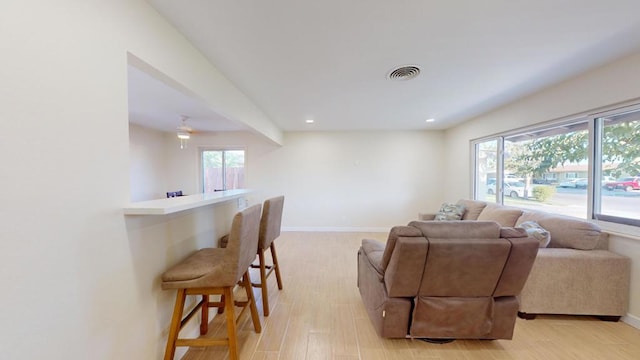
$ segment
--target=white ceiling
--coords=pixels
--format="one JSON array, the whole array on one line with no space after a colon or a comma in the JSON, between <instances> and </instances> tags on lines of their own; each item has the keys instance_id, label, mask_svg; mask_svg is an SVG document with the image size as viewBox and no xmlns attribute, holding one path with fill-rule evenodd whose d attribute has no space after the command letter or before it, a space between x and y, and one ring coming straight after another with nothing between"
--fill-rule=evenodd
<instances>
[{"instance_id":1,"label":"white ceiling","mask_svg":"<svg viewBox=\"0 0 640 360\"><path fill-rule=\"evenodd\" d=\"M620 57L640 50L640 1L636 0L457 0L334 0L312 1L290 0L147 0L191 41L234 83L283 130L443 129ZM423 70L417 78L407 81L391 81L385 77L395 67L407 64L417 65ZM306 124L305 119L315 119L315 125ZM427 125L426 118L436 118L435 122Z\"/></svg>"},{"instance_id":2,"label":"white ceiling","mask_svg":"<svg viewBox=\"0 0 640 360\"><path fill-rule=\"evenodd\" d=\"M185 125L199 132L236 131L249 129L247 127L229 120L213 111L194 96L185 91L179 90L179 86L175 86L129 64L128 71L128 91L129 121L146 127L166 132L174 132L181 124L181 117L186 115Z\"/></svg>"}]
</instances>

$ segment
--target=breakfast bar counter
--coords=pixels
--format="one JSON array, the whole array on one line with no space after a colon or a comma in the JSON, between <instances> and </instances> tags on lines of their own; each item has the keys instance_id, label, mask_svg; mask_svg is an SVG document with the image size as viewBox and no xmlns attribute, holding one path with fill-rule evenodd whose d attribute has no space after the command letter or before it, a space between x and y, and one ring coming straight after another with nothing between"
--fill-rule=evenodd
<instances>
[{"instance_id":1,"label":"breakfast bar counter","mask_svg":"<svg viewBox=\"0 0 640 360\"><path fill-rule=\"evenodd\" d=\"M241 198L249 194L252 190L244 189L237 189L208 193L203 193L191 195L137 202L131 204L124 208L124 215L165 215L187 210L193 209L209 205L222 203Z\"/></svg>"}]
</instances>

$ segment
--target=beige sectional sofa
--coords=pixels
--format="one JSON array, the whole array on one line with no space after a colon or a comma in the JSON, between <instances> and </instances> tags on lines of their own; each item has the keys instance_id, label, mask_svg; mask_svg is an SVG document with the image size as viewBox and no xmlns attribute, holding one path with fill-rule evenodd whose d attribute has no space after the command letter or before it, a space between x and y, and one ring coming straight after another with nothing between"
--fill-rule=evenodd
<instances>
[{"instance_id":1,"label":"beige sectional sofa","mask_svg":"<svg viewBox=\"0 0 640 360\"><path fill-rule=\"evenodd\" d=\"M461 200L456 204L465 206L461 220L492 220L504 227L517 227L525 221L534 221L551 234L551 240L547 247L540 248L530 274L520 295L520 306L519 315L524 318L531 319L540 314L596 315L605 320L616 321L627 312L631 263L629 258L609 251L607 234L602 232L596 224L580 219L538 211L529 210L472 200ZM419 220L434 220L436 214L420 213Z\"/></svg>"}]
</instances>

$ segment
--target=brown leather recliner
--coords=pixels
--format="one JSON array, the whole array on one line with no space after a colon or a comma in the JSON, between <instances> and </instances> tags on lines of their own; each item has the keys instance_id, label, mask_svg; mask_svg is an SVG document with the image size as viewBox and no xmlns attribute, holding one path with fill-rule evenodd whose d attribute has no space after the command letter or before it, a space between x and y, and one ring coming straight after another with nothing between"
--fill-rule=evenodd
<instances>
[{"instance_id":1,"label":"brown leather recliner","mask_svg":"<svg viewBox=\"0 0 640 360\"><path fill-rule=\"evenodd\" d=\"M537 254L539 242L527 236L523 229L504 228L492 221L415 221L406 226L397 226L391 229L386 245L376 240L363 240L358 255L358 285L362 299L372 322L379 335L386 338L402 338L409 337L433 339L512 339L519 304L517 297L524 285Z\"/></svg>"}]
</instances>

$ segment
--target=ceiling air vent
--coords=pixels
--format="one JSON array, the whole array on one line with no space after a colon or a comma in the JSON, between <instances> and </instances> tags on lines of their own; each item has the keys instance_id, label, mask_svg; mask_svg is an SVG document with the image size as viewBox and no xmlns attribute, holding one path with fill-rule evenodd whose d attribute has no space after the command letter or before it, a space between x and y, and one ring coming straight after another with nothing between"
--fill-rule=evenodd
<instances>
[{"instance_id":1,"label":"ceiling air vent","mask_svg":"<svg viewBox=\"0 0 640 360\"><path fill-rule=\"evenodd\" d=\"M417 66L413 65L406 65L397 68L391 71L388 75L389 79L399 81L409 80L414 78L418 76L420 72L420 70Z\"/></svg>"}]
</instances>

